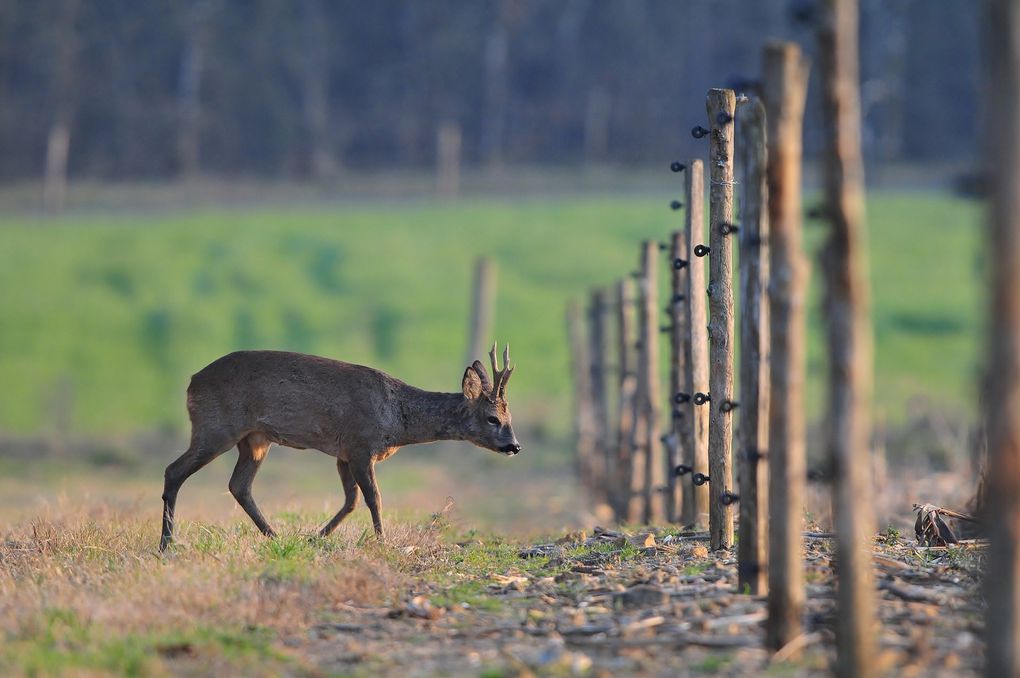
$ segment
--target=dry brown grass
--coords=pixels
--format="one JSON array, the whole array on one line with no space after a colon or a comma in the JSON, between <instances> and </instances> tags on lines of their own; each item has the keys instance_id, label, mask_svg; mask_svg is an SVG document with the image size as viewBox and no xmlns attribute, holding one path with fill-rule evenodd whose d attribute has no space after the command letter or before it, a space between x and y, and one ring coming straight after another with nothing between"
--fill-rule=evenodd
<instances>
[{"instance_id":1,"label":"dry brown grass","mask_svg":"<svg viewBox=\"0 0 1020 678\"><path fill-rule=\"evenodd\" d=\"M442 565L446 555L435 520L424 524L390 524L385 544L367 538L358 524L344 525L332 539L313 538L285 526L279 539L268 541L245 523L183 522L178 543L165 557L156 552L157 529L151 517L97 503L63 516L32 519L9 530L0 546L0 633L6 641L0 651L0 674L100 673L159 674L171 669L179 659L203 673L250 663L249 669L303 671L299 659L288 657L277 641L344 607L392 604L414 575Z\"/></svg>"}]
</instances>

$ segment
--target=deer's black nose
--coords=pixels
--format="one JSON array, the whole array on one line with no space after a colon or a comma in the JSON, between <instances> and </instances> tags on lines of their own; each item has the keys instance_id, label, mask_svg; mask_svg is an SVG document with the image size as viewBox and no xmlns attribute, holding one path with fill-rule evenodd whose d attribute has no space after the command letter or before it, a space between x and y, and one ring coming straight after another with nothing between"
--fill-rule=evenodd
<instances>
[{"instance_id":1,"label":"deer's black nose","mask_svg":"<svg viewBox=\"0 0 1020 678\"><path fill-rule=\"evenodd\" d=\"M515 455L520 452L521 448L520 444L515 442L511 444L506 445L500 448L500 451L508 454Z\"/></svg>"}]
</instances>

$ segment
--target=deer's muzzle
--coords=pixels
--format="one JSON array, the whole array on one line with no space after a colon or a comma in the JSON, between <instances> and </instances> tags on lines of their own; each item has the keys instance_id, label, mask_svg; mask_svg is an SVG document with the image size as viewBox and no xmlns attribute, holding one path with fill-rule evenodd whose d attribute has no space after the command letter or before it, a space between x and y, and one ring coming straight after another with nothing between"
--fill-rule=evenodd
<instances>
[{"instance_id":1,"label":"deer's muzzle","mask_svg":"<svg viewBox=\"0 0 1020 678\"><path fill-rule=\"evenodd\" d=\"M512 456L518 454L521 450L521 445L515 441L514 443L503 446L499 449L499 451Z\"/></svg>"}]
</instances>

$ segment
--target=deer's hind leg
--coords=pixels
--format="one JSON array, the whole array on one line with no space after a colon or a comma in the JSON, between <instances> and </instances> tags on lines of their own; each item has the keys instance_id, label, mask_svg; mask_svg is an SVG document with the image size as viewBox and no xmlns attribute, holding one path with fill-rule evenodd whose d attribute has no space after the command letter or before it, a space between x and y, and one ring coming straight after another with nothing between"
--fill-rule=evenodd
<instances>
[{"instance_id":1,"label":"deer's hind leg","mask_svg":"<svg viewBox=\"0 0 1020 678\"><path fill-rule=\"evenodd\" d=\"M165 482L162 497L164 505L161 536L159 550L165 551L169 543L173 541L175 509L178 492L185 481L192 475L235 445L237 439L227 434L201 435L193 433L191 444L186 452L168 466L165 471Z\"/></svg>"},{"instance_id":2,"label":"deer's hind leg","mask_svg":"<svg viewBox=\"0 0 1020 678\"><path fill-rule=\"evenodd\" d=\"M359 494L359 490L350 467L350 464L338 458L337 461L337 467L341 480L345 496L344 505L340 510L319 532L319 537L325 537L331 534L337 527L355 508L357 504Z\"/></svg>"},{"instance_id":3,"label":"deer's hind leg","mask_svg":"<svg viewBox=\"0 0 1020 678\"><path fill-rule=\"evenodd\" d=\"M257 433L253 433L238 442L239 457L229 482L229 490L239 504L263 534L269 537L276 537L275 533L270 526L253 499L251 488L255 477L272 443L264 435Z\"/></svg>"}]
</instances>

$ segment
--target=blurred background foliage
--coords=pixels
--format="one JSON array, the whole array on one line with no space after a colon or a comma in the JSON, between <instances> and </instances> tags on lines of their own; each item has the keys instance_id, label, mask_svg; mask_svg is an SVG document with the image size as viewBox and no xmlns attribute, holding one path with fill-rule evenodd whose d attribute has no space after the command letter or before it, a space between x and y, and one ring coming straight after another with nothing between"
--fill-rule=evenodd
<instances>
[{"instance_id":1,"label":"blurred background foliage","mask_svg":"<svg viewBox=\"0 0 1020 678\"><path fill-rule=\"evenodd\" d=\"M705 116L701 93L711 86L745 86L759 76L759 49L765 39L794 39L813 52L808 2L796 0L478 0L374 0L180 0L0 0L0 180L28 179L42 174L47 138L62 124L70 133L70 177L139 180L208 173L328 179L347 171L386 168L429 168L434 164L437 128L448 122L461 128L465 161L483 165L659 162L664 150L687 157L701 148L686 132ZM968 0L861 0L861 72L866 154L872 162L951 162L973 158L977 136L978 4ZM811 91L806 129L808 155L817 149L817 92Z\"/></svg>"}]
</instances>

